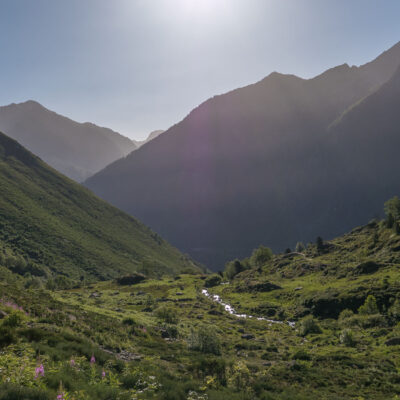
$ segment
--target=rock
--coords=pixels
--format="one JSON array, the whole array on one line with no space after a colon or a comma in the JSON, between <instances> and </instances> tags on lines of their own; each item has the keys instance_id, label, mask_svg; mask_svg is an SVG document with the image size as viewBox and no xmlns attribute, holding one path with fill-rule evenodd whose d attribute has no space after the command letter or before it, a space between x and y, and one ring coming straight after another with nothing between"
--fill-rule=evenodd
<instances>
[{"instance_id":1,"label":"rock","mask_svg":"<svg viewBox=\"0 0 400 400\"><path fill-rule=\"evenodd\" d=\"M90 298L97 298L101 297L101 293L94 292L90 294L89 297Z\"/></svg>"},{"instance_id":2,"label":"rock","mask_svg":"<svg viewBox=\"0 0 400 400\"><path fill-rule=\"evenodd\" d=\"M243 334L242 333L241 338L246 340L250 340L255 338L255 336L251 334Z\"/></svg>"},{"instance_id":3,"label":"rock","mask_svg":"<svg viewBox=\"0 0 400 400\"><path fill-rule=\"evenodd\" d=\"M181 292L176 292L177 297L178 296L182 296L184 294Z\"/></svg>"},{"instance_id":4,"label":"rock","mask_svg":"<svg viewBox=\"0 0 400 400\"><path fill-rule=\"evenodd\" d=\"M165 329L161 329L161 336L163 339L167 338L171 337L170 336L167 330Z\"/></svg>"},{"instance_id":5,"label":"rock","mask_svg":"<svg viewBox=\"0 0 400 400\"><path fill-rule=\"evenodd\" d=\"M303 289L303 287L297 287L293 290L298 291Z\"/></svg>"},{"instance_id":6,"label":"rock","mask_svg":"<svg viewBox=\"0 0 400 400\"><path fill-rule=\"evenodd\" d=\"M400 345L400 337L394 337L389 339L384 343L388 346L391 346Z\"/></svg>"}]
</instances>

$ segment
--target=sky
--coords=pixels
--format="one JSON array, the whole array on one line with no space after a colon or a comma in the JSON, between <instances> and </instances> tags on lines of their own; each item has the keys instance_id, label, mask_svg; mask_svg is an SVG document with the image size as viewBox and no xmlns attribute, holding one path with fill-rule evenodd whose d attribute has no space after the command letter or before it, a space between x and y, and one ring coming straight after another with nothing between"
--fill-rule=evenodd
<instances>
[{"instance_id":1,"label":"sky","mask_svg":"<svg viewBox=\"0 0 400 400\"><path fill-rule=\"evenodd\" d=\"M193 108L212 96L259 81L273 71L295 74L305 78L312 77L333 66L345 63L359 65L371 60L400 40L400 0L120 0L0 0L0 105L22 102L32 98L46 107L80 122L91 122L108 127L134 139L143 139L153 130L167 128L183 119Z\"/></svg>"}]
</instances>

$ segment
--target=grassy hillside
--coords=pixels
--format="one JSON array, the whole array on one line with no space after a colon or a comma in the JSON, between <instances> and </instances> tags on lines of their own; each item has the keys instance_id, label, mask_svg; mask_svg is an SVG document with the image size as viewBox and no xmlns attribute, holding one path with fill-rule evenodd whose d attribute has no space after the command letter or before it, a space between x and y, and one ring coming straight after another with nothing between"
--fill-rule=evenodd
<instances>
[{"instance_id":1,"label":"grassy hillside","mask_svg":"<svg viewBox=\"0 0 400 400\"><path fill-rule=\"evenodd\" d=\"M196 269L192 262L156 234L135 219L109 205L95 196L86 189L66 178L49 167L13 140L0 133L0 247L9 267L19 273L29 272L35 275L48 275L54 272L73 278L108 278L137 270L151 274L176 273L188 269Z\"/></svg>"},{"instance_id":2,"label":"grassy hillside","mask_svg":"<svg viewBox=\"0 0 400 400\"><path fill-rule=\"evenodd\" d=\"M269 256L266 251L239 262L250 267L227 280L204 275L179 275L174 278L150 279L136 285L121 285L108 281L73 289L49 291L39 287L34 289L29 278L23 278L0 267L0 333L0 366L3 372L0 379L0 400L23 400L53 399L61 391L70 399L98 399L223 400L275 400L397 399L400 394L399 370L400 366L400 304L399 300L400 230L397 224L380 221L372 222L332 241L296 247L298 251ZM201 293L205 286L211 294L219 294L223 301L233 305L238 313L251 314L253 318L242 318L228 314L223 307ZM35 371L41 364L44 369L44 376L39 371ZM254 317L266 317L276 321L260 320ZM90 364L92 354L97 361Z\"/></svg>"}]
</instances>

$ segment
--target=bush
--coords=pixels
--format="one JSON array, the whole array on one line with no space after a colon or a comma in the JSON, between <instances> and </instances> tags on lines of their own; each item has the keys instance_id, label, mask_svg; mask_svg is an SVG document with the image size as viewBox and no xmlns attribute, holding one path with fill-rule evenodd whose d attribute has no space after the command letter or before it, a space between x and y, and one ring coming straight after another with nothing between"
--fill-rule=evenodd
<instances>
[{"instance_id":1,"label":"bush","mask_svg":"<svg viewBox=\"0 0 400 400\"><path fill-rule=\"evenodd\" d=\"M355 342L352 331L350 329L346 329L342 331L339 338L340 342L346 346L351 347L355 345Z\"/></svg>"},{"instance_id":2,"label":"bush","mask_svg":"<svg viewBox=\"0 0 400 400\"><path fill-rule=\"evenodd\" d=\"M222 281L222 280L221 276L217 274L213 274L205 280L205 287L210 288L216 286L218 286Z\"/></svg>"},{"instance_id":3,"label":"bush","mask_svg":"<svg viewBox=\"0 0 400 400\"><path fill-rule=\"evenodd\" d=\"M317 323L312 316L307 317L301 321L300 326L300 334L301 336L305 336L309 334L318 334L322 332L321 329Z\"/></svg>"},{"instance_id":4,"label":"bush","mask_svg":"<svg viewBox=\"0 0 400 400\"><path fill-rule=\"evenodd\" d=\"M54 396L51 396L46 392L40 389L24 387L12 384L8 384L4 385L0 385L0 400L52 400Z\"/></svg>"},{"instance_id":5,"label":"bush","mask_svg":"<svg viewBox=\"0 0 400 400\"><path fill-rule=\"evenodd\" d=\"M120 277L116 279L117 284L122 285L132 285L137 284L145 280L146 279L145 275L138 273L134 273L132 274Z\"/></svg>"},{"instance_id":6,"label":"bush","mask_svg":"<svg viewBox=\"0 0 400 400\"><path fill-rule=\"evenodd\" d=\"M307 361L311 360L311 358L310 354L305 351L304 349L300 349L293 355L293 359L296 360L302 360Z\"/></svg>"},{"instance_id":7,"label":"bush","mask_svg":"<svg viewBox=\"0 0 400 400\"><path fill-rule=\"evenodd\" d=\"M388 220L390 219L394 222L400 220L400 199L396 196L384 203L384 210Z\"/></svg>"},{"instance_id":8,"label":"bush","mask_svg":"<svg viewBox=\"0 0 400 400\"><path fill-rule=\"evenodd\" d=\"M210 326L201 326L195 330L192 329L188 342L190 349L202 352L202 353L220 355L220 341L217 333L214 327Z\"/></svg>"},{"instance_id":9,"label":"bush","mask_svg":"<svg viewBox=\"0 0 400 400\"><path fill-rule=\"evenodd\" d=\"M250 258L250 263L252 267L261 267L272 258L273 254L271 249L264 246L260 246L259 248L254 250Z\"/></svg>"},{"instance_id":10,"label":"bush","mask_svg":"<svg viewBox=\"0 0 400 400\"><path fill-rule=\"evenodd\" d=\"M305 249L305 247L303 243L302 242L298 242L296 245L295 250L296 252L300 253L304 251Z\"/></svg>"},{"instance_id":11,"label":"bush","mask_svg":"<svg viewBox=\"0 0 400 400\"><path fill-rule=\"evenodd\" d=\"M178 318L176 312L172 307L167 306L163 306L159 308L158 308L155 312L156 317L162 321L168 324L177 324L178 322Z\"/></svg>"},{"instance_id":12,"label":"bush","mask_svg":"<svg viewBox=\"0 0 400 400\"><path fill-rule=\"evenodd\" d=\"M237 274L245 270L247 268L237 259L227 263L225 266L225 274L226 278L230 280L234 278Z\"/></svg>"},{"instance_id":13,"label":"bush","mask_svg":"<svg viewBox=\"0 0 400 400\"><path fill-rule=\"evenodd\" d=\"M322 237L318 236L316 240L317 249L319 250L323 250L324 248L324 243Z\"/></svg>"},{"instance_id":14,"label":"bush","mask_svg":"<svg viewBox=\"0 0 400 400\"><path fill-rule=\"evenodd\" d=\"M389 310L389 315L397 321L399 321L400 319L400 302L397 298Z\"/></svg>"},{"instance_id":15,"label":"bush","mask_svg":"<svg viewBox=\"0 0 400 400\"><path fill-rule=\"evenodd\" d=\"M24 319L24 314L20 311L14 311L10 314L3 320L2 325L2 326L7 327L14 328L19 327L22 323Z\"/></svg>"},{"instance_id":16,"label":"bush","mask_svg":"<svg viewBox=\"0 0 400 400\"><path fill-rule=\"evenodd\" d=\"M359 314L364 315L370 315L379 314L379 310L376 301L375 297L373 295L369 295L365 301L365 302L358 310Z\"/></svg>"},{"instance_id":17,"label":"bush","mask_svg":"<svg viewBox=\"0 0 400 400\"><path fill-rule=\"evenodd\" d=\"M346 319L350 318L354 316L354 312L353 311L348 309L344 309L340 314L339 317L339 321L344 321Z\"/></svg>"}]
</instances>

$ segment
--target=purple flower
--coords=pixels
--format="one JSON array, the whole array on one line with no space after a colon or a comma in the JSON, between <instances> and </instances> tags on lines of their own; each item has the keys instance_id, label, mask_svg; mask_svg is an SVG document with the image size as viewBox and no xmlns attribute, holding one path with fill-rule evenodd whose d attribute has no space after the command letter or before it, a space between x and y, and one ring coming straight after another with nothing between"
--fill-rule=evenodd
<instances>
[{"instance_id":1,"label":"purple flower","mask_svg":"<svg viewBox=\"0 0 400 400\"><path fill-rule=\"evenodd\" d=\"M103 368L102 373L102 378L103 380L106 376L106 373Z\"/></svg>"},{"instance_id":2,"label":"purple flower","mask_svg":"<svg viewBox=\"0 0 400 400\"><path fill-rule=\"evenodd\" d=\"M94 355L92 355L90 361L91 364L93 364L97 361L96 360L95 358Z\"/></svg>"},{"instance_id":3,"label":"purple flower","mask_svg":"<svg viewBox=\"0 0 400 400\"><path fill-rule=\"evenodd\" d=\"M70 361L70 366L73 367L75 366L75 361L76 360L72 359Z\"/></svg>"},{"instance_id":4,"label":"purple flower","mask_svg":"<svg viewBox=\"0 0 400 400\"><path fill-rule=\"evenodd\" d=\"M64 393L60 393L62 394L57 395L57 400L65 400L64 397Z\"/></svg>"},{"instance_id":5,"label":"purple flower","mask_svg":"<svg viewBox=\"0 0 400 400\"><path fill-rule=\"evenodd\" d=\"M44 377L45 375L44 368L43 364L40 364L40 366L35 368L35 379L36 379L40 376Z\"/></svg>"}]
</instances>

